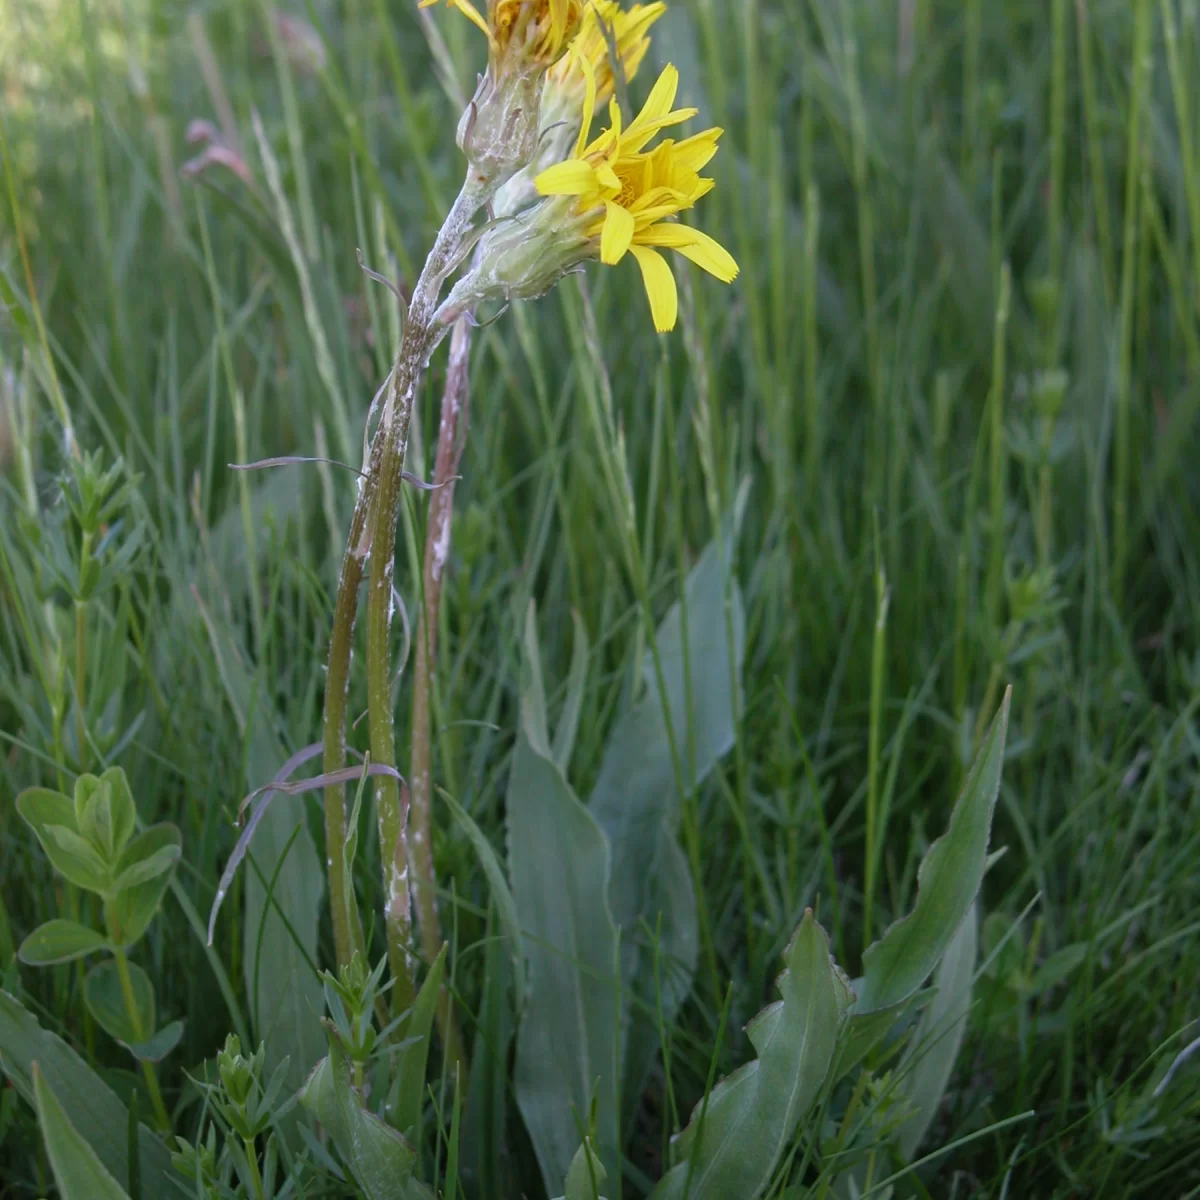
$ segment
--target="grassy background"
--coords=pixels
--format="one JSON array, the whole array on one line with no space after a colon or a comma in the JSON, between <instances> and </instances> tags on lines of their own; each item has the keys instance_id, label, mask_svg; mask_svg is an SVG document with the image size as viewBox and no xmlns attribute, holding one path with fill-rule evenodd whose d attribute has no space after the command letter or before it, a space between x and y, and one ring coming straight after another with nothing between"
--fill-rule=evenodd
<instances>
[{"instance_id":1,"label":"grassy background","mask_svg":"<svg viewBox=\"0 0 1200 1200\"><path fill-rule=\"evenodd\" d=\"M1009 682L1015 688L1011 748L993 841L1008 851L984 881L987 952L970 1029L932 1144L957 1145L923 1176L933 1195L1178 1196L1200 1189L1200 1090L1187 1072L1159 1099L1152 1087L1196 1032L1200 922L1200 645L1200 389L1200 23L1178 0L836 0L675 0L652 53L681 67L686 98L727 131L700 223L732 248L743 269L733 289L685 274L681 331L655 338L634 266L594 270L479 334L434 714L441 782L503 844L502 786L513 736L520 618L536 597L548 680L566 679L574 608L593 645L574 777L585 790L645 645L641 598L625 566L634 542L659 614L744 479L751 488L737 559L748 611L747 694L737 749L696 802L708 920L698 985L672 1037L671 1086L655 1072L631 1153L634 1170L654 1178L673 1119L750 1052L740 1028L767 1001L780 953L806 904L816 904L844 965L911 901L920 854L942 827L980 726ZM356 460L362 419L390 357L396 325L388 294L360 274L354 256L410 282L459 179L452 95L475 77L481 46L466 22L437 14L447 47L440 71L408 0L322 0L289 13L320 28L321 52L250 0L217 0L191 9L152 0L0 0L0 125L6 141L0 246L8 316L0 310L0 447L11 485L0 500L0 893L15 942L63 902L10 798L76 764L69 718L60 732L45 693L60 667L34 609L28 484L52 528L59 394L83 446L121 456L141 481L129 517L147 532L139 563L91 613L88 726L129 773L142 813L184 828L183 890L207 912L247 777L266 780L279 764L251 762L201 615L229 622L267 683L254 698L290 750L316 740L331 596L353 492L349 473L303 466L248 478L225 464L287 453ZM158 982L160 1011L189 1021L165 1078L170 1096L230 1027L201 938L172 904L138 954ZM465 839L443 819L434 846L470 1029L479 1003L487 888ZM9 1091L0 1107L0 1195L38 1195L40 1170L29 1118ZM182 179L188 122L225 114L250 181L219 165ZM608 385L622 430L638 517L631 530L608 502L602 467L613 448L594 401ZM48 1022L85 1044L72 970L20 974ZM410 493L397 579L412 613L424 498ZM863 903L867 794L888 800L872 903ZM442 361L423 395L413 470L429 471ZM217 955L240 981L238 904L219 923ZM509 1148L517 1177L538 1188L514 1110ZM256 110L283 175L274 194L250 121ZM359 892L377 909L376 847L359 859ZM16 444L30 447L36 474L22 475Z\"/></svg>"}]
</instances>

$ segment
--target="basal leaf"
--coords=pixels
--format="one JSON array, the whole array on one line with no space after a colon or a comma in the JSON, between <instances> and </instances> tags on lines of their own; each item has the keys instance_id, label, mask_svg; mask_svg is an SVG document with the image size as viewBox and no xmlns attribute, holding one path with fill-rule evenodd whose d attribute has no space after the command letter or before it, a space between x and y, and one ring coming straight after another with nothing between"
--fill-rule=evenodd
<instances>
[{"instance_id":1,"label":"basal leaf","mask_svg":"<svg viewBox=\"0 0 1200 1200\"><path fill-rule=\"evenodd\" d=\"M41 1027L35 1019L12 995L0 990L0 1068L27 1102L34 1103L32 1070L35 1060L47 1085L53 1089L74 1129L88 1142L109 1174L124 1185L130 1180L129 1112L115 1093L63 1040ZM145 1126L137 1127L138 1169L144 1197L168 1197L174 1193L174 1176L169 1148Z\"/></svg>"},{"instance_id":2,"label":"basal leaf","mask_svg":"<svg viewBox=\"0 0 1200 1200\"><path fill-rule=\"evenodd\" d=\"M864 982L854 1011L860 1015L899 1004L914 994L934 970L974 904L986 865L992 817L1001 779L1011 692L1010 688L977 757L951 815L948 831L931 846L918 870L918 895L913 912L895 923L864 954Z\"/></svg>"},{"instance_id":3,"label":"basal leaf","mask_svg":"<svg viewBox=\"0 0 1200 1200\"><path fill-rule=\"evenodd\" d=\"M831 1064L841 1023L852 996L830 956L826 935L808 911L785 954L786 970L777 983L783 999L762 1011L746 1029L759 1057L720 1083L694 1113L690 1124L676 1140L676 1163L652 1194L652 1200L721 1200L727 1197L752 1200L768 1185L782 1153L794 1137L799 1124L821 1092Z\"/></svg>"},{"instance_id":4,"label":"basal leaf","mask_svg":"<svg viewBox=\"0 0 1200 1200\"><path fill-rule=\"evenodd\" d=\"M624 1032L623 1124L627 1124L639 1100L657 1047L656 1004L653 955L642 927L661 930L659 954L663 966L662 1017L670 1026L694 979L698 940L694 890L676 839L680 801L678 782L681 775L688 790L701 784L735 743L745 639L741 592L731 575L734 535L740 516L740 502L723 537L709 545L685 581L685 604L675 603L655 634L664 687L661 694L653 656L648 653L642 666L646 687L643 699L618 722L610 737L589 807L611 842L613 863L610 899L614 920L622 929L622 977L628 988L622 1022ZM666 715L675 739L673 754Z\"/></svg>"},{"instance_id":5,"label":"basal leaf","mask_svg":"<svg viewBox=\"0 0 1200 1200\"><path fill-rule=\"evenodd\" d=\"M18 954L22 962L34 966L42 966L70 961L108 948L109 943L104 935L76 922L64 919L56 919L45 923L30 933L19 948Z\"/></svg>"},{"instance_id":6,"label":"basal leaf","mask_svg":"<svg viewBox=\"0 0 1200 1200\"><path fill-rule=\"evenodd\" d=\"M129 1200L128 1194L107 1170L91 1146L75 1129L35 1062L32 1068L32 1080L36 1110L48 1157L62 1200Z\"/></svg>"},{"instance_id":7,"label":"basal leaf","mask_svg":"<svg viewBox=\"0 0 1200 1200\"><path fill-rule=\"evenodd\" d=\"M896 1138L904 1162L912 1161L940 1106L966 1031L978 945L978 919L973 910L950 943L934 976L935 995L922 1016L900 1076L899 1087L915 1111L897 1131Z\"/></svg>"},{"instance_id":8,"label":"basal leaf","mask_svg":"<svg viewBox=\"0 0 1200 1200\"><path fill-rule=\"evenodd\" d=\"M615 1171L619 1139L615 1071L617 1055L617 937L608 906L610 860L608 842L593 816L576 797L551 753L546 735L541 680L532 637L528 637L521 727L512 759L507 795L509 872L528 965L526 1000L518 1033L513 1087L550 1196L556 1193L568 1173L595 1097L598 1109L597 1150Z\"/></svg>"}]
</instances>

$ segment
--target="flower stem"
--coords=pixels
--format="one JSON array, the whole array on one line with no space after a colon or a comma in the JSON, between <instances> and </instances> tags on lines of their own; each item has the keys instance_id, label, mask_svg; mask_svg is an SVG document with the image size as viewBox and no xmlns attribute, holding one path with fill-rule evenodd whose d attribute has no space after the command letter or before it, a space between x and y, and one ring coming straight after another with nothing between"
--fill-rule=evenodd
<instances>
[{"instance_id":1,"label":"flower stem","mask_svg":"<svg viewBox=\"0 0 1200 1200\"><path fill-rule=\"evenodd\" d=\"M443 944L436 902L436 880L432 850L432 683L436 664L438 624L443 573L449 554L454 494L453 480L461 455L469 396L469 361L472 328L464 316L454 326L442 406L433 483L438 486L431 496L427 519L423 567L423 604L419 614L416 642L410 763L411 823L410 855L422 952L428 962L435 960ZM438 1025L449 1060L459 1060L461 1040L447 990L443 989L438 1000Z\"/></svg>"},{"instance_id":2,"label":"flower stem","mask_svg":"<svg viewBox=\"0 0 1200 1200\"><path fill-rule=\"evenodd\" d=\"M448 328L438 320L437 306L442 284L455 265L455 255L477 211L486 203L495 188L471 173L447 217L415 287L348 537L336 603L327 678L324 723L325 772L342 768L345 759L347 694L358 592L369 563L367 614L367 681L371 760L377 764L396 767L390 636L398 506L413 402L421 375ZM411 920L406 839L407 799L395 777L381 776L376 781L375 793L386 898L385 913L394 1012L402 1011L412 1000ZM326 789L327 866L338 963L345 966L363 945L362 931L345 865L345 795L341 786Z\"/></svg>"},{"instance_id":3,"label":"flower stem","mask_svg":"<svg viewBox=\"0 0 1200 1200\"><path fill-rule=\"evenodd\" d=\"M364 477L351 524L339 581L328 660L324 716L324 770L328 775L345 765L347 699L358 593L370 544L366 538L369 509L375 487L371 471ZM365 953L363 933L351 877L347 873L345 860L346 826L344 784L325 788L325 818L328 885L338 969L348 966L356 951Z\"/></svg>"}]
</instances>

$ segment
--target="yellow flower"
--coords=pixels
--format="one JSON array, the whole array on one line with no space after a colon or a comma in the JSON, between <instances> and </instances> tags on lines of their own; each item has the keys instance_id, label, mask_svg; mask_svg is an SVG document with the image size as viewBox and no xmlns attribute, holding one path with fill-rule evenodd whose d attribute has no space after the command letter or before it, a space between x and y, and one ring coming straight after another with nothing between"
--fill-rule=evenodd
<instances>
[{"instance_id":1,"label":"yellow flower","mask_svg":"<svg viewBox=\"0 0 1200 1200\"><path fill-rule=\"evenodd\" d=\"M575 211L585 219L585 232L589 238L599 238L601 262L615 266L630 252L640 267L656 329L663 333L675 328L679 300L674 277L659 249L676 250L725 283L734 281L739 269L732 256L711 237L671 220L710 191L715 183L699 174L715 154L722 130L715 127L682 141L664 140L650 150L645 149L659 132L696 116L695 108L673 109L680 79L674 66L665 67L640 114L626 128L615 98L609 105L611 127L589 143L598 89L595 75L587 58L580 58L586 84L582 125L573 157L542 172L535 182L541 195L575 197Z\"/></svg>"},{"instance_id":2,"label":"yellow flower","mask_svg":"<svg viewBox=\"0 0 1200 1200\"><path fill-rule=\"evenodd\" d=\"M533 64L547 67L559 59L579 25L584 0L488 0L486 20L471 0L447 0L448 5L462 12L487 36L492 53L501 60L512 52ZM419 6L424 8L434 4L439 0L419 0Z\"/></svg>"},{"instance_id":3,"label":"yellow flower","mask_svg":"<svg viewBox=\"0 0 1200 1200\"><path fill-rule=\"evenodd\" d=\"M584 59L590 64L596 81L596 104L606 104L614 92L615 84L611 51L614 50L626 83L634 78L649 48L648 30L666 11L666 3L636 4L626 11L616 0L592 0L583 15L578 31L570 46L570 53L559 61L549 74L547 87L574 98L577 111L586 91L586 74L581 64Z\"/></svg>"}]
</instances>

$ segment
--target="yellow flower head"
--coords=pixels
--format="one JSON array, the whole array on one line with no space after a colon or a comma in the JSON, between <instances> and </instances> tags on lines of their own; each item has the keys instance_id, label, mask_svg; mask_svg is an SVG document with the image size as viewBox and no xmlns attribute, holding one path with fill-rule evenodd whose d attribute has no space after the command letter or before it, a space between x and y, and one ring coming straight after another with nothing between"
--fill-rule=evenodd
<instances>
[{"instance_id":1,"label":"yellow flower head","mask_svg":"<svg viewBox=\"0 0 1200 1200\"><path fill-rule=\"evenodd\" d=\"M487 37L493 58L502 61L514 54L520 62L545 69L558 60L578 28L585 0L488 0L486 20L470 0L446 0L450 7L458 9L480 28ZM420 7L428 7L439 0L419 0Z\"/></svg>"},{"instance_id":2,"label":"yellow flower head","mask_svg":"<svg viewBox=\"0 0 1200 1200\"><path fill-rule=\"evenodd\" d=\"M615 98L609 104L611 127L589 142L598 89L595 74L587 58L580 58L586 85L582 125L573 157L538 174L535 186L543 196L572 197L588 238L598 238L601 262L613 266L631 252L641 269L656 329L663 333L675 328L678 300L674 276L658 249L674 249L725 283L735 280L739 268L730 254L709 236L671 220L709 192L715 184L699 174L715 154L722 129L713 128L681 141L666 139L646 149L661 131L689 120L698 111L691 108L673 109L680 79L674 66L665 67L640 114L626 127Z\"/></svg>"},{"instance_id":3,"label":"yellow flower head","mask_svg":"<svg viewBox=\"0 0 1200 1200\"><path fill-rule=\"evenodd\" d=\"M666 11L666 3L637 4L625 11L616 0L593 0L584 13L577 33L570 46L570 51L549 73L547 87L574 99L577 109L586 94L586 75L582 63L585 59L591 66L596 85L596 104L606 104L616 90L613 69L614 57L627 83L634 78L649 48L649 29Z\"/></svg>"}]
</instances>

